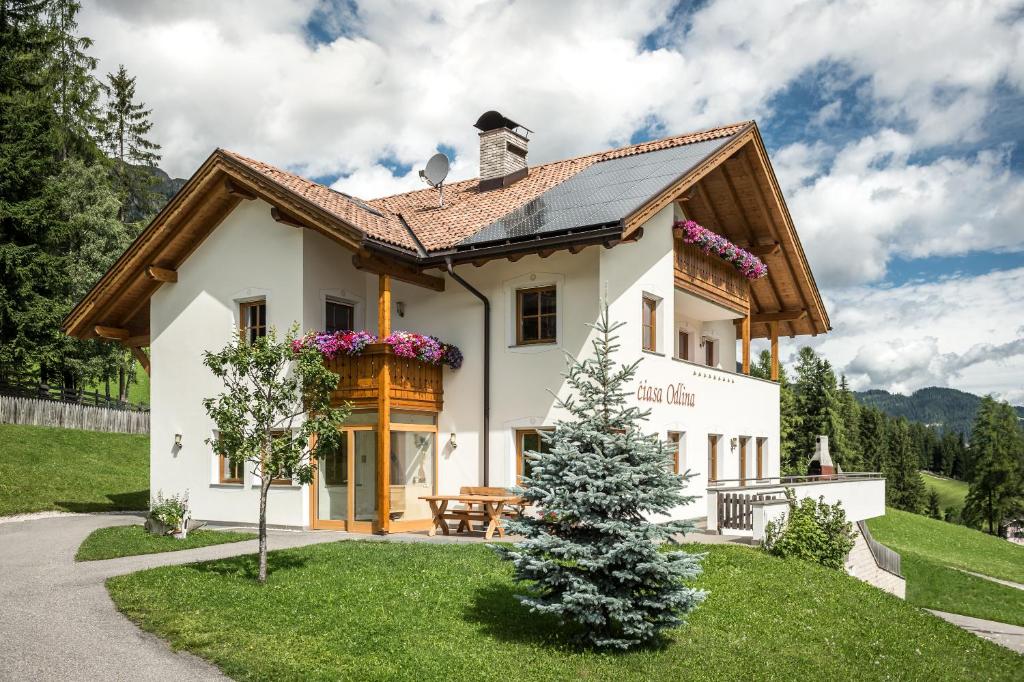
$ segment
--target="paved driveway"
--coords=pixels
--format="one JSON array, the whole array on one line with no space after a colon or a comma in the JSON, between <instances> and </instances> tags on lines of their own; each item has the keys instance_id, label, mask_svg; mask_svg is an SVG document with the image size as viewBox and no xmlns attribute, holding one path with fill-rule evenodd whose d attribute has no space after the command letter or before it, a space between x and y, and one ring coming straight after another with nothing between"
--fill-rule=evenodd
<instances>
[{"instance_id":1,"label":"paved driveway","mask_svg":"<svg viewBox=\"0 0 1024 682\"><path fill-rule=\"evenodd\" d=\"M0 680L193 680L226 679L215 667L192 655L173 651L161 640L140 630L116 610L103 585L106 578L152 567L252 553L258 550L256 540L176 552L80 563L74 562L74 555L81 541L95 529L108 526L140 523L142 517L132 514L67 516L0 524ZM269 548L279 549L352 537L342 533L270 531Z\"/></svg>"}]
</instances>

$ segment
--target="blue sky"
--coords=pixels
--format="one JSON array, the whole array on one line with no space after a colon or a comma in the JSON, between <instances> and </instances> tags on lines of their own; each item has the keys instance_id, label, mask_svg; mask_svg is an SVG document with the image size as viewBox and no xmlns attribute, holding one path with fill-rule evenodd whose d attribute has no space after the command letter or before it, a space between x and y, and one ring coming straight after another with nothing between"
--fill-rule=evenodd
<instances>
[{"instance_id":1,"label":"blue sky","mask_svg":"<svg viewBox=\"0 0 1024 682\"><path fill-rule=\"evenodd\" d=\"M416 171L438 149L453 158L451 179L473 177L477 166L476 116L495 108L533 129L529 161L537 163L751 118L757 119L833 322L832 334L787 342L783 358L809 342L849 375L854 387L911 391L930 384L1024 400L1024 274L1024 1L957 1L780 0L769 3L722 0L688 3L657 0L526 2L499 0L398 1L310 0L137 3L98 0L83 7L80 26L94 41L101 74L123 63L138 79L138 93L154 111L154 134L163 147L163 168L184 178L218 145L297 171L353 195L369 198L421 187Z\"/></svg>"}]
</instances>

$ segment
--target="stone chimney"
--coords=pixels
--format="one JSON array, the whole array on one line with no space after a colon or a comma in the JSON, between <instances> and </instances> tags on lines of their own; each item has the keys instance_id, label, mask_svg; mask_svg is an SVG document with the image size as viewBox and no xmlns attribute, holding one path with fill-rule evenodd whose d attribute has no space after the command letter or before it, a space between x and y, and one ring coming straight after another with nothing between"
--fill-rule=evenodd
<instances>
[{"instance_id":1,"label":"stone chimney","mask_svg":"<svg viewBox=\"0 0 1024 682\"><path fill-rule=\"evenodd\" d=\"M483 191L508 186L528 175L527 161L528 137L530 130L493 110L482 114L474 126L480 130L480 166L479 189Z\"/></svg>"},{"instance_id":2,"label":"stone chimney","mask_svg":"<svg viewBox=\"0 0 1024 682\"><path fill-rule=\"evenodd\" d=\"M808 475L825 475L830 476L836 474L836 468L830 455L829 450L829 439L827 435L818 435L816 438L815 452L809 463L808 470Z\"/></svg>"}]
</instances>

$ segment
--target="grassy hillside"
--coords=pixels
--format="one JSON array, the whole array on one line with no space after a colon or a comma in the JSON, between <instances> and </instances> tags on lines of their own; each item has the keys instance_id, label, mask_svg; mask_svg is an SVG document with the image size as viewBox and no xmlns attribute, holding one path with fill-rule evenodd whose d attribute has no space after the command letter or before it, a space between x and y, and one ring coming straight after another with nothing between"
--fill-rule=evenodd
<instances>
[{"instance_id":1,"label":"grassy hillside","mask_svg":"<svg viewBox=\"0 0 1024 682\"><path fill-rule=\"evenodd\" d=\"M128 401L129 403L150 405L150 383L148 374L143 370L140 364L136 361L135 370L136 382L129 384L128 393ZM84 386L84 391L98 391L101 395L105 395L105 384L102 382L94 384L89 384ZM116 377L111 382L111 395L116 398L117 392L117 382Z\"/></svg>"},{"instance_id":2,"label":"grassy hillside","mask_svg":"<svg viewBox=\"0 0 1024 682\"><path fill-rule=\"evenodd\" d=\"M255 556L156 569L110 579L107 586L116 604L129 618L180 647L213 661L234 679L397 679L444 680L481 678L516 680L745 680L749 679L908 680L1019 680L1022 657L945 622L847 575L797 560L782 560L749 548L723 545L699 548L708 552L698 584L710 592L687 626L671 634L665 645L623 654L574 649L550 618L529 613L516 600L509 567L485 546L347 541L271 553L269 585L261 587L254 581ZM252 655L258 651L275 651L273 656Z\"/></svg>"},{"instance_id":3,"label":"grassy hillside","mask_svg":"<svg viewBox=\"0 0 1024 682\"><path fill-rule=\"evenodd\" d=\"M934 475L925 471L921 471L925 484L929 491L933 489L939 494L940 507L943 512L949 507L956 507L962 510L969 486L966 482Z\"/></svg>"},{"instance_id":4,"label":"grassy hillside","mask_svg":"<svg viewBox=\"0 0 1024 682\"><path fill-rule=\"evenodd\" d=\"M147 509L149 495L149 440L147 436L104 433L66 429L13 425L0 425L0 516L38 511L57 510L80 512Z\"/></svg>"},{"instance_id":5,"label":"grassy hillside","mask_svg":"<svg viewBox=\"0 0 1024 682\"><path fill-rule=\"evenodd\" d=\"M1001 585L964 573L960 569L1024 584L1024 548L972 529L893 509L887 509L886 516L870 520L868 524L874 537L901 554L904 575L907 579L907 600L919 606L1024 626L1024 591Z\"/></svg>"}]
</instances>

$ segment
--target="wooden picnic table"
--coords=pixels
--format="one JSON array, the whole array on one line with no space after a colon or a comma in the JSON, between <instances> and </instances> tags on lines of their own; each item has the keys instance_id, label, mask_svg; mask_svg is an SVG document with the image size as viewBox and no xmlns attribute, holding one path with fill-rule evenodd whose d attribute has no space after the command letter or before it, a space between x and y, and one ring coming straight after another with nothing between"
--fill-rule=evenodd
<instances>
[{"instance_id":1,"label":"wooden picnic table","mask_svg":"<svg viewBox=\"0 0 1024 682\"><path fill-rule=\"evenodd\" d=\"M517 495L456 494L458 495L432 495L419 497L428 502L432 511L433 523L428 535L434 536L439 528L444 535L450 535L448 520L460 521L457 532L465 528L470 531L474 522L486 523L485 538L490 539L496 530L500 538L505 536L501 520L506 506L519 505L524 501ZM454 502L466 505L463 507L449 509L449 504Z\"/></svg>"}]
</instances>

